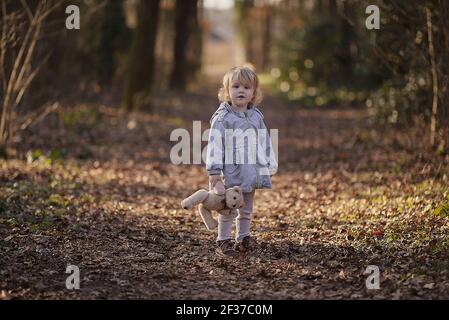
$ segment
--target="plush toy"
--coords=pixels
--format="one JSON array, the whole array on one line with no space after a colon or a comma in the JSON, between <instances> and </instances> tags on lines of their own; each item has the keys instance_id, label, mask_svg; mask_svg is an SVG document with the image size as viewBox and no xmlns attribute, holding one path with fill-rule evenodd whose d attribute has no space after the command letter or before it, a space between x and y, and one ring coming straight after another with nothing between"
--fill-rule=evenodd
<instances>
[{"instance_id":1,"label":"plush toy","mask_svg":"<svg viewBox=\"0 0 449 320\"><path fill-rule=\"evenodd\" d=\"M212 191L207 191L203 189L199 190L192 195L182 201L181 205L183 209L190 209L195 205L199 204L198 210L208 230L214 230L218 225L217 220L213 218L211 211L217 211L221 214L231 214L232 210L240 208L244 206L243 198L243 194L240 187L236 186L231 188L226 189L223 194L215 194L216 187Z\"/></svg>"}]
</instances>

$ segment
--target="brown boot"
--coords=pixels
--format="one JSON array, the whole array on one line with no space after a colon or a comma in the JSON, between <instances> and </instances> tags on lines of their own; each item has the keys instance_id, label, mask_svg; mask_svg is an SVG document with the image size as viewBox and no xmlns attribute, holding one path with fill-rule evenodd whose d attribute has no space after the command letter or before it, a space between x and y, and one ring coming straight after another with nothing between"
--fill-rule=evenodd
<instances>
[{"instance_id":1,"label":"brown boot","mask_svg":"<svg viewBox=\"0 0 449 320\"><path fill-rule=\"evenodd\" d=\"M257 244L256 240L252 237L248 235L249 236L245 236L241 242L236 242L235 246L235 250L241 252L247 252L255 249L255 248Z\"/></svg>"},{"instance_id":2,"label":"brown boot","mask_svg":"<svg viewBox=\"0 0 449 320\"><path fill-rule=\"evenodd\" d=\"M224 257L234 257L238 255L238 253L239 252L235 251L230 239L226 240L220 240L216 241L217 245L217 247L215 251L217 255Z\"/></svg>"}]
</instances>

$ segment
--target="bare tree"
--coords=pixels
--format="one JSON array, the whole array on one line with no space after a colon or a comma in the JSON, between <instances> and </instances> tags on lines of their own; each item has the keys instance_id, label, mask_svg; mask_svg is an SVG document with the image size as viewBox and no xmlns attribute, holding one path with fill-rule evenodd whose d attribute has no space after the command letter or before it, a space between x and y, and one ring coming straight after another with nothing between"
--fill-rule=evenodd
<instances>
[{"instance_id":1,"label":"bare tree","mask_svg":"<svg viewBox=\"0 0 449 320\"><path fill-rule=\"evenodd\" d=\"M176 17L175 26L176 32L174 50L174 65L171 76L170 83L170 89L185 90L187 82L188 70L188 63L186 53L187 45L192 34L196 27L198 10L197 9L197 0L176 0L176 11L175 13Z\"/></svg>"},{"instance_id":2,"label":"bare tree","mask_svg":"<svg viewBox=\"0 0 449 320\"><path fill-rule=\"evenodd\" d=\"M128 69L122 101L122 108L128 110L132 110L138 107L151 110L151 88L153 83L155 56L155 51L156 39L160 7L160 0L140 0L137 4L137 26L135 27L131 46L128 56Z\"/></svg>"},{"instance_id":3,"label":"bare tree","mask_svg":"<svg viewBox=\"0 0 449 320\"><path fill-rule=\"evenodd\" d=\"M198 4L195 8L191 8L197 12L193 12L193 28L190 41L188 42L187 47L186 59L187 61L188 73L187 77L190 81L190 79L195 79L197 73L201 70L203 49L203 22L204 24L203 17L204 13L203 0L198 0Z\"/></svg>"},{"instance_id":4,"label":"bare tree","mask_svg":"<svg viewBox=\"0 0 449 320\"><path fill-rule=\"evenodd\" d=\"M427 27L428 35L428 49L431 63L432 85L432 91L433 95L432 100L431 128L430 139L430 143L433 147L435 144L437 128L437 122L438 100L438 76L436 66L435 57L435 53L433 40L432 25L432 14L430 9L426 8Z\"/></svg>"},{"instance_id":5,"label":"bare tree","mask_svg":"<svg viewBox=\"0 0 449 320\"><path fill-rule=\"evenodd\" d=\"M449 3L443 0L439 0L437 6L439 15L436 18L434 23L438 25L439 37L440 37L438 45L439 49L439 55L437 65L439 90L438 90L440 102L437 116L439 116L438 122L439 126L439 134L434 133L434 135L440 139L438 148L440 152L449 152L449 106L447 102L449 98L449 26L447 22L449 18Z\"/></svg>"},{"instance_id":6,"label":"bare tree","mask_svg":"<svg viewBox=\"0 0 449 320\"><path fill-rule=\"evenodd\" d=\"M255 4L255 0L239 0L235 2L237 15L237 19L239 26L239 30L241 35L242 41L245 47L246 62L254 63L256 55L253 44L255 36L254 37L252 25L253 22L250 16L250 11L254 8Z\"/></svg>"},{"instance_id":7,"label":"bare tree","mask_svg":"<svg viewBox=\"0 0 449 320\"><path fill-rule=\"evenodd\" d=\"M0 124L0 156L6 157L7 144L21 126L18 118L17 109L31 83L50 56L49 54L34 68L32 64L38 41L43 29L43 25L48 16L59 4L55 4L53 1L41 0L37 1L34 7L30 6L25 0L15 1L1 0L0 8L1 12L0 19L1 26L0 39L0 62L1 96L0 101L1 105ZM30 123L30 119L25 119L23 124Z\"/></svg>"}]
</instances>

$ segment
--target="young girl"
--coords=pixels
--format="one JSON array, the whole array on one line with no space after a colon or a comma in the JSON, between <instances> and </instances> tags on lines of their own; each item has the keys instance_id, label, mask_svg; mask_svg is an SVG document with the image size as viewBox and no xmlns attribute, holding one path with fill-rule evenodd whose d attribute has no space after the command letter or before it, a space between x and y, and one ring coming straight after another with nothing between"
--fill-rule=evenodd
<instances>
[{"instance_id":1,"label":"young girl","mask_svg":"<svg viewBox=\"0 0 449 320\"><path fill-rule=\"evenodd\" d=\"M208 144L206 166L209 177L209 183L211 190L218 183L222 183L221 175L223 174L225 188L240 186L244 196L244 206L236 211L232 210L230 215L219 215L218 220L217 254L225 256L235 256L240 251L246 251L252 248L255 241L250 234L251 222L255 189L272 189L271 176L277 171L277 165L268 131L263 120L264 118L260 110L256 107L262 99L258 76L254 71L247 67L235 67L226 73L223 79L223 85L218 95L221 105L211 118L211 127ZM236 218L236 226L235 245L231 244L232 222Z\"/></svg>"}]
</instances>

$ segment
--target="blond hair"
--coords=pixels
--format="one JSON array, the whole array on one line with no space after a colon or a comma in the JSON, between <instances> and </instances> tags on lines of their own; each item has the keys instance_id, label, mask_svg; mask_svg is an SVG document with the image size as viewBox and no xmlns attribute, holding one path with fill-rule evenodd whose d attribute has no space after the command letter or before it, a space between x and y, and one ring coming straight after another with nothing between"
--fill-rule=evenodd
<instances>
[{"instance_id":1,"label":"blond hair","mask_svg":"<svg viewBox=\"0 0 449 320\"><path fill-rule=\"evenodd\" d=\"M254 88L254 93L252 98L250 104L257 105L262 101L263 96L260 88L259 79L255 71L248 67L244 66L241 66L233 68L226 73L223 78L223 82L222 86L219 91L218 96L220 102L231 102L230 93L230 88L233 81L237 81L242 84L251 86L251 88Z\"/></svg>"}]
</instances>

